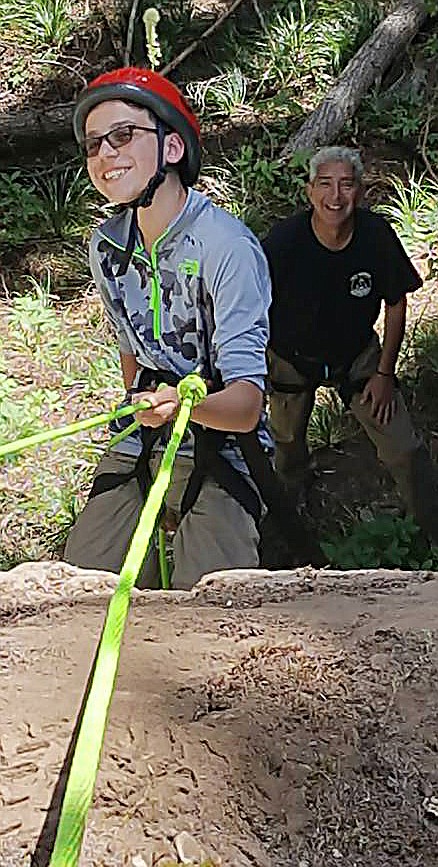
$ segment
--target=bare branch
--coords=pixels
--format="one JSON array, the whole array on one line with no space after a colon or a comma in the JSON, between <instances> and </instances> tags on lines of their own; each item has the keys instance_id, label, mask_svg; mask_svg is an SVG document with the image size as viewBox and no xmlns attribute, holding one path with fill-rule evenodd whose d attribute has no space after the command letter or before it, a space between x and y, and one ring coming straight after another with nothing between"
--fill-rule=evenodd
<instances>
[{"instance_id":1,"label":"bare branch","mask_svg":"<svg viewBox=\"0 0 438 867\"><path fill-rule=\"evenodd\" d=\"M167 75L177 67L191 54L199 47L199 45L212 35L223 23L238 7L244 0L234 0L230 7L223 13L219 17L212 25L205 30L203 34L195 40L174 59L160 70L160 74Z\"/></svg>"}]
</instances>

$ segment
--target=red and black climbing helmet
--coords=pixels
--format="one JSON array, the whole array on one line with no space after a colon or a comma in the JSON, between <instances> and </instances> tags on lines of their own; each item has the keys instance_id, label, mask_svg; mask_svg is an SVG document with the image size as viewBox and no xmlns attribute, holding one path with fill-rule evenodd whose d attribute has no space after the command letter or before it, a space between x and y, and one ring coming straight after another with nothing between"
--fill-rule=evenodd
<instances>
[{"instance_id":1,"label":"red and black climbing helmet","mask_svg":"<svg viewBox=\"0 0 438 867\"><path fill-rule=\"evenodd\" d=\"M179 133L185 144L185 155L179 167L182 182L188 186L192 186L199 176L201 151L200 144L200 130L198 121L180 90L171 82L160 74L151 70L137 67L125 67L97 76L79 95L73 114L73 128L76 139L81 142L84 136L86 119L90 111L97 105L108 100L120 100L133 103L150 110L166 127Z\"/></svg>"}]
</instances>

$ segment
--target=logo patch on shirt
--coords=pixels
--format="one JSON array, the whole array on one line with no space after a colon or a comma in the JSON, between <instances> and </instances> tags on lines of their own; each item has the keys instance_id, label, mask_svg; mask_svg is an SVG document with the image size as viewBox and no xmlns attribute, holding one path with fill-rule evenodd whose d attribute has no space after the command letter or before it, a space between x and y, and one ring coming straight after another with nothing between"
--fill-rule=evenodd
<instances>
[{"instance_id":1,"label":"logo patch on shirt","mask_svg":"<svg viewBox=\"0 0 438 867\"><path fill-rule=\"evenodd\" d=\"M367 296L371 292L372 286L372 276L367 272L358 272L350 277L350 294L355 297L361 298Z\"/></svg>"},{"instance_id":2,"label":"logo patch on shirt","mask_svg":"<svg viewBox=\"0 0 438 867\"><path fill-rule=\"evenodd\" d=\"M179 271L189 276L199 276L200 270L200 264L198 260L192 260L187 258L178 264L178 271Z\"/></svg>"}]
</instances>

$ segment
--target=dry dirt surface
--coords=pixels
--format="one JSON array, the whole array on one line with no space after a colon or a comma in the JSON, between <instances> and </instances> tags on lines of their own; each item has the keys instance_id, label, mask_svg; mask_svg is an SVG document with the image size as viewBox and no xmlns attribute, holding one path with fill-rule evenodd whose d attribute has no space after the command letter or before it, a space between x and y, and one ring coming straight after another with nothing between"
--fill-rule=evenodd
<instances>
[{"instance_id":1,"label":"dry dirt surface","mask_svg":"<svg viewBox=\"0 0 438 867\"><path fill-rule=\"evenodd\" d=\"M179 863L225 865L231 867L428 867L438 864L438 657L437 652L438 574L374 571L344 573L303 569L292 572L228 572L205 577L190 593L134 592L96 788L83 847L80 867L147 867ZM77 715L115 576L73 569L61 563L25 564L0 576L0 867L46 866L41 833ZM39 840L38 859L31 857Z\"/></svg>"}]
</instances>

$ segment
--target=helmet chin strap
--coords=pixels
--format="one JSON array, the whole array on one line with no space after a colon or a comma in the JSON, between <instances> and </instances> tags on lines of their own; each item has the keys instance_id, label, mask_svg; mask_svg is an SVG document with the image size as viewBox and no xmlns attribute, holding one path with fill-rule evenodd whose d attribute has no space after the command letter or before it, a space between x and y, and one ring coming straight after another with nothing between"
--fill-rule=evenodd
<instances>
[{"instance_id":1,"label":"helmet chin strap","mask_svg":"<svg viewBox=\"0 0 438 867\"><path fill-rule=\"evenodd\" d=\"M127 244L117 272L117 277L123 276L126 272L132 257L135 248L137 224L137 212L139 207L146 208L152 204L155 193L159 186L164 182L167 170L164 164L164 143L166 134L168 130L161 120L157 120L157 140L158 144L157 167L155 174L149 180L146 187L140 195L135 199L120 206L123 208L132 208L133 210L129 230Z\"/></svg>"}]
</instances>

